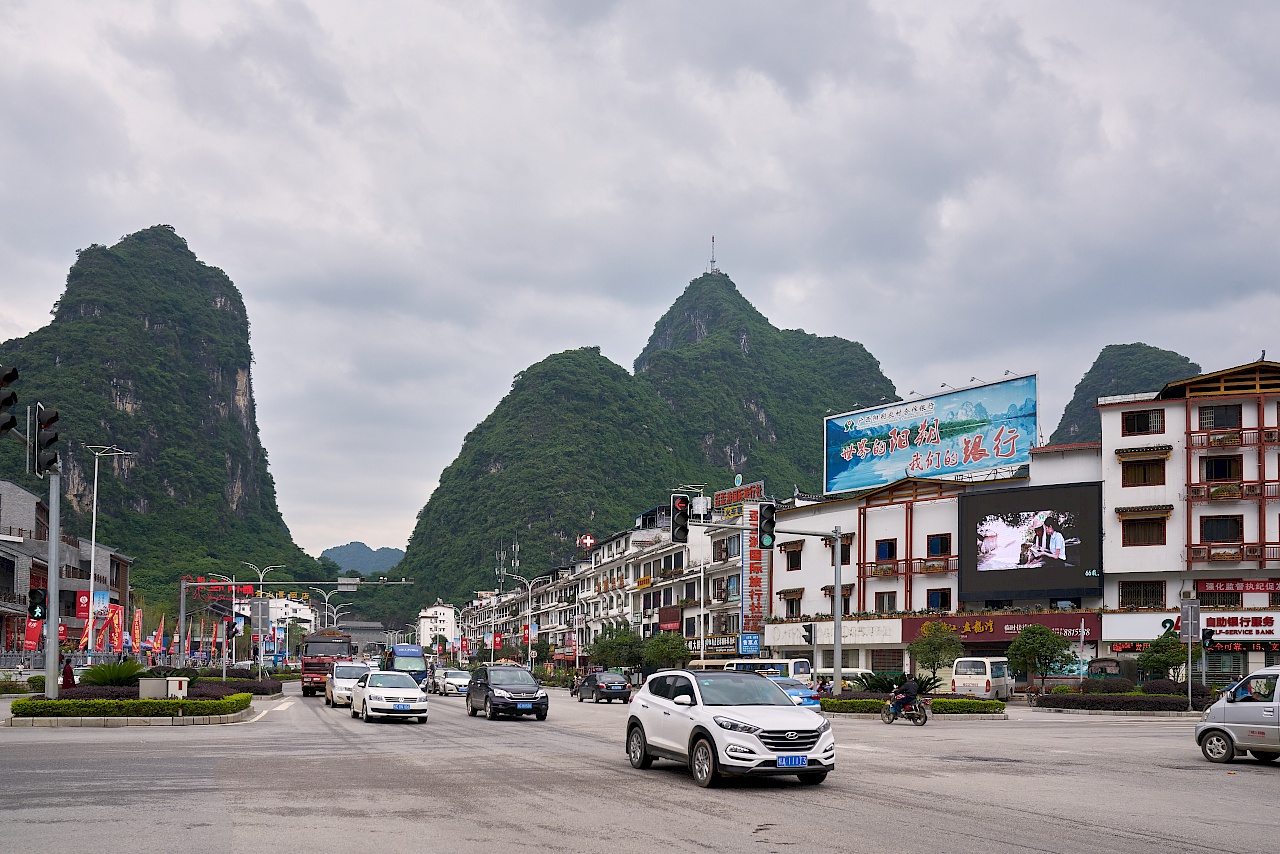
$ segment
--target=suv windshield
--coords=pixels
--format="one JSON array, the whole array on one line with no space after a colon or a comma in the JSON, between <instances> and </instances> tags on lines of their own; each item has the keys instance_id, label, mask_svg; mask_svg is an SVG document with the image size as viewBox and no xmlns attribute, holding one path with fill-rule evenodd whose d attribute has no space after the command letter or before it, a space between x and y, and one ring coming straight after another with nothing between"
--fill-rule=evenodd
<instances>
[{"instance_id":1,"label":"suv windshield","mask_svg":"<svg viewBox=\"0 0 1280 854\"><path fill-rule=\"evenodd\" d=\"M341 679L356 679L368 672L368 668L361 666L353 665L335 666L334 677Z\"/></svg>"},{"instance_id":2,"label":"suv windshield","mask_svg":"<svg viewBox=\"0 0 1280 854\"><path fill-rule=\"evenodd\" d=\"M405 688L416 689L418 686L411 677L405 674L395 673L384 673L371 675L368 682L369 687L390 688Z\"/></svg>"},{"instance_id":3,"label":"suv windshield","mask_svg":"<svg viewBox=\"0 0 1280 854\"><path fill-rule=\"evenodd\" d=\"M492 685L497 686L532 687L538 685L529 672L522 669L503 669L495 668L489 671L489 680Z\"/></svg>"},{"instance_id":4,"label":"suv windshield","mask_svg":"<svg viewBox=\"0 0 1280 854\"><path fill-rule=\"evenodd\" d=\"M752 705L789 706L793 705L791 698L771 680L750 673L715 675L705 673L697 675L697 681L705 706L733 706Z\"/></svg>"}]
</instances>

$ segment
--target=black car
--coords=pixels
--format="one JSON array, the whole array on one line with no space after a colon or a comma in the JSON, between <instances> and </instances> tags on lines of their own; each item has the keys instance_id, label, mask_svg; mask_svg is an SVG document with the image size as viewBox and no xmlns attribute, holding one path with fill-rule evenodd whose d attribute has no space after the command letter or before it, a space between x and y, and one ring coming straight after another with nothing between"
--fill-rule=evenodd
<instances>
[{"instance_id":1,"label":"black car","mask_svg":"<svg viewBox=\"0 0 1280 854\"><path fill-rule=\"evenodd\" d=\"M546 691L541 688L528 670L522 667L505 665L490 665L480 667L472 673L465 702L468 715L474 716L483 710L487 719L493 720L502 715L524 716L533 715L539 720L545 720L548 713L549 699Z\"/></svg>"},{"instance_id":2,"label":"black car","mask_svg":"<svg viewBox=\"0 0 1280 854\"><path fill-rule=\"evenodd\" d=\"M572 693L576 693L579 702L583 702L589 696L595 704L604 700L610 703L616 698L625 702L630 701L631 687L626 678L611 672L592 673L579 682Z\"/></svg>"}]
</instances>

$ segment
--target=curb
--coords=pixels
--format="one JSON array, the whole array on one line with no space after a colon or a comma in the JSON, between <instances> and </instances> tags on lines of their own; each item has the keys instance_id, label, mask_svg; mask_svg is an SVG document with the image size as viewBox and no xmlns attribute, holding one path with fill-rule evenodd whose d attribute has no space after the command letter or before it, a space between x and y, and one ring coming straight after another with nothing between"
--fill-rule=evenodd
<instances>
[{"instance_id":1,"label":"curb","mask_svg":"<svg viewBox=\"0 0 1280 854\"><path fill-rule=\"evenodd\" d=\"M26 692L22 693L0 694L0 699L10 699L27 698L33 696L36 692Z\"/></svg>"},{"instance_id":2,"label":"curb","mask_svg":"<svg viewBox=\"0 0 1280 854\"><path fill-rule=\"evenodd\" d=\"M1032 712L1081 715L1142 717L1163 718L1199 718L1203 713L1199 711L1134 711L1063 709L1032 707L1028 710Z\"/></svg>"},{"instance_id":3,"label":"curb","mask_svg":"<svg viewBox=\"0 0 1280 854\"><path fill-rule=\"evenodd\" d=\"M237 723L246 720L256 711L251 704L249 707L236 713L224 715L168 717L11 717L1 722L0 726L13 727L103 727L108 728L142 726L193 726Z\"/></svg>"},{"instance_id":4,"label":"curb","mask_svg":"<svg viewBox=\"0 0 1280 854\"><path fill-rule=\"evenodd\" d=\"M992 721L1004 721L1009 719L1008 714L957 714L935 713L930 716L930 720L953 722ZM874 713L852 713L823 711L823 716L845 719L870 720L881 721L881 715Z\"/></svg>"}]
</instances>

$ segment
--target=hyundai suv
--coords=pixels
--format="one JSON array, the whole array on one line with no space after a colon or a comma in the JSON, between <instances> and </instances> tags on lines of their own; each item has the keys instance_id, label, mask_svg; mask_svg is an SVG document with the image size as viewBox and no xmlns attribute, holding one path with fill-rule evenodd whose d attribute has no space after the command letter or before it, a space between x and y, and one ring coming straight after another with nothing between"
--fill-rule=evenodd
<instances>
[{"instance_id":1,"label":"hyundai suv","mask_svg":"<svg viewBox=\"0 0 1280 854\"><path fill-rule=\"evenodd\" d=\"M818 785L835 766L835 740L828 720L818 713L796 705L793 699L772 680L748 671L659 671L633 697L626 726L626 750L633 768L647 769L657 757L687 764L697 785L711 787L724 775L796 775L803 784Z\"/></svg>"},{"instance_id":2,"label":"hyundai suv","mask_svg":"<svg viewBox=\"0 0 1280 854\"><path fill-rule=\"evenodd\" d=\"M534 715L537 720L546 720L548 713L549 701L547 692L541 688L528 670L522 667L502 665L488 665L475 669L467 686L466 707L468 715L475 717L482 709L487 719L493 720L502 715Z\"/></svg>"}]
</instances>

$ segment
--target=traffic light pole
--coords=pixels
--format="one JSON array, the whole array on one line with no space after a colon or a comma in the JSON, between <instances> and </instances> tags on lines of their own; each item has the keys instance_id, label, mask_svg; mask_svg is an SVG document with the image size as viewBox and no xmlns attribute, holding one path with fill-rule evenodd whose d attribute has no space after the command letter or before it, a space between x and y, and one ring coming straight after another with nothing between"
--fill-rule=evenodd
<instances>
[{"instance_id":1,"label":"traffic light pole","mask_svg":"<svg viewBox=\"0 0 1280 854\"><path fill-rule=\"evenodd\" d=\"M59 695L59 674L58 670L59 646L58 634L59 616L59 578L61 566L59 560L60 532L60 465L49 468L49 505L48 510L49 522L48 545L47 597L45 631L45 696L49 699L57 699Z\"/></svg>"}]
</instances>

